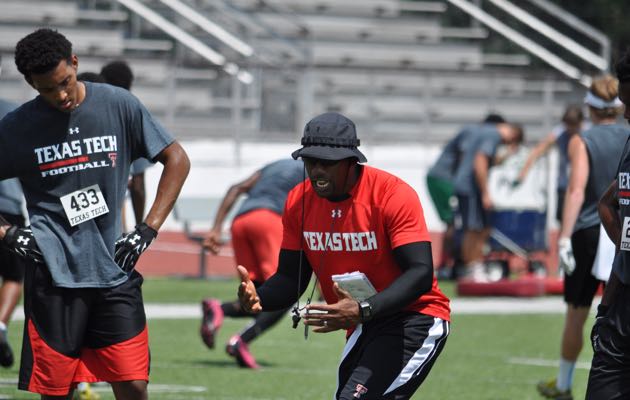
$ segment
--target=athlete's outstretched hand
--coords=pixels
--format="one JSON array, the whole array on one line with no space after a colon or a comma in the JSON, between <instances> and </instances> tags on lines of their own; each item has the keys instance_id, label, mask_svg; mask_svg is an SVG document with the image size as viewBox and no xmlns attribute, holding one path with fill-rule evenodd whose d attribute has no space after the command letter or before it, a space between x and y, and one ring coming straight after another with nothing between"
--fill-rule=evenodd
<instances>
[{"instance_id":1,"label":"athlete's outstretched hand","mask_svg":"<svg viewBox=\"0 0 630 400\"><path fill-rule=\"evenodd\" d=\"M37 263L44 263L44 258L37 244L34 236L30 228L23 228L13 224L7 231L3 239L3 243L7 246L10 251L31 261Z\"/></svg>"},{"instance_id":2,"label":"athlete's outstretched hand","mask_svg":"<svg viewBox=\"0 0 630 400\"><path fill-rule=\"evenodd\" d=\"M238 296L241 307L247 312L254 313L258 313L262 311L262 307L254 284L249 277L249 273L245 267L238 265L237 270L241 282L238 289Z\"/></svg>"},{"instance_id":3,"label":"athlete's outstretched hand","mask_svg":"<svg viewBox=\"0 0 630 400\"><path fill-rule=\"evenodd\" d=\"M311 304L306 307L307 312L303 315L305 324L317 327L313 331L319 333L326 333L341 329L348 329L360 323L360 312L358 302L346 291L340 288L337 283L334 282L333 289L338 298L338 302L333 304Z\"/></svg>"},{"instance_id":4,"label":"athlete's outstretched hand","mask_svg":"<svg viewBox=\"0 0 630 400\"><path fill-rule=\"evenodd\" d=\"M224 242L222 239L220 229L211 229L205 237L202 243L202 246L213 254L217 255L219 251Z\"/></svg>"},{"instance_id":5,"label":"athlete's outstretched hand","mask_svg":"<svg viewBox=\"0 0 630 400\"><path fill-rule=\"evenodd\" d=\"M114 261L126 272L131 272L135 266L140 256L148 247L156 237L158 232L145 223L138 224L134 231L122 235L115 243L115 250Z\"/></svg>"}]
</instances>

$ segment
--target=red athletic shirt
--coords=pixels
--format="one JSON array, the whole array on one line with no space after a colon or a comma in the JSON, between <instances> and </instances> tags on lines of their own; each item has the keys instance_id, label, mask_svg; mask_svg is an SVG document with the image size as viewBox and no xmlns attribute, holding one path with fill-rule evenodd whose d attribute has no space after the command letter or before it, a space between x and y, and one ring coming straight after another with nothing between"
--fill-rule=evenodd
<instances>
[{"instance_id":1,"label":"red athletic shirt","mask_svg":"<svg viewBox=\"0 0 630 400\"><path fill-rule=\"evenodd\" d=\"M283 249L298 250L302 247L309 262L320 281L324 298L329 303L337 303L337 298L332 288L332 275L356 271L364 272L378 292L388 287L403 272L394 259L392 249L413 242L430 241L420 201L414 189L400 179L386 172L367 166L363 166L361 176L350 193L350 198L339 202L332 202L317 195L313 190L309 180L297 185L288 195L283 216ZM405 309L444 319L450 320L449 300L439 289L434 275L431 291L422 295ZM302 204L306 205L302 228Z\"/></svg>"}]
</instances>

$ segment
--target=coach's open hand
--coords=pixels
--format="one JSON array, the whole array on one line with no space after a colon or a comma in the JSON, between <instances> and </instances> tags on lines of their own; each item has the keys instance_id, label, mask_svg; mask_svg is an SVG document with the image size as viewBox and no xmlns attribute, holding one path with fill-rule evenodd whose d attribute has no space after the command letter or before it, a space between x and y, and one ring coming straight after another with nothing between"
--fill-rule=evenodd
<instances>
[{"instance_id":1,"label":"coach's open hand","mask_svg":"<svg viewBox=\"0 0 630 400\"><path fill-rule=\"evenodd\" d=\"M258 313L262 311L262 307L254 285L249 276L247 269L240 265L236 268L241 281L238 290L238 296L241 307L246 311L252 313Z\"/></svg>"},{"instance_id":2,"label":"coach's open hand","mask_svg":"<svg viewBox=\"0 0 630 400\"><path fill-rule=\"evenodd\" d=\"M360 311L357 301L346 291L342 289L336 283L332 286L339 301L334 304L311 304L306 307L307 312L304 316L304 324L316 327L313 331L319 333L326 333L341 329L348 329L353 327L360 323ZM327 313L310 313L311 310L322 311Z\"/></svg>"}]
</instances>

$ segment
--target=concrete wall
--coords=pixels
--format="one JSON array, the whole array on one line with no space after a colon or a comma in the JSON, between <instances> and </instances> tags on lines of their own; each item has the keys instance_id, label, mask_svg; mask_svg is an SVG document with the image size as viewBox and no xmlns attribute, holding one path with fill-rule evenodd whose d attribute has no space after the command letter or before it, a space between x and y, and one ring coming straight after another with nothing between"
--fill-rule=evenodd
<instances>
[{"instance_id":1,"label":"concrete wall","mask_svg":"<svg viewBox=\"0 0 630 400\"><path fill-rule=\"evenodd\" d=\"M242 143L240 150L241 165L236 164L236 148L233 141L205 141L181 142L191 160L192 166L190 174L182 190L181 196L192 197L222 197L230 185L247 177L266 163L284 157L290 157L291 152L300 147L297 139L294 143ZM369 165L383 169L401 178L411 185L418 193L424 208L425 216L430 231L442 231L443 226L436 213L426 187L425 180L426 172L440 153L441 145L418 145L399 146L361 146ZM544 209L546 202L547 169L546 162L539 162L530 174L525 184L515 188L506 186L516 174L527 154L527 149L522 149L518 155L506 161L505 166L494 170L491 175L492 192L498 207L509 208ZM154 197L162 168L160 163L146 171L147 191L147 211ZM171 215L164 225L164 229L173 230L181 229L181 225ZM200 224L199 229L209 227L210 221L206 224ZM128 206L127 215L130 219L133 214ZM130 221L127 226L133 226Z\"/></svg>"}]
</instances>

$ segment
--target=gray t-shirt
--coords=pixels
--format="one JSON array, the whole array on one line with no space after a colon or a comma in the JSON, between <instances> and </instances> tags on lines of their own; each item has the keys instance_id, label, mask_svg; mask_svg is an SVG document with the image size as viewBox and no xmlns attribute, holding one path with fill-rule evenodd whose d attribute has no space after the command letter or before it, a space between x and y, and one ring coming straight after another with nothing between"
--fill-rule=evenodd
<instances>
[{"instance_id":1,"label":"gray t-shirt","mask_svg":"<svg viewBox=\"0 0 630 400\"><path fill-rule=\"evenodd\" d=\"M22 215L22 204L23 198L22 191L18 179L9 179L0 181L0 213L5 214ZM0 119L17 107L14 103L8 102L4 100L0 99Z\"/></svg>"},{"instance_id":2,"label":"gray t-shirt","mask_svg":"<svg viewBox=\"0 0 630 400\"><path fill-rule=\"evenodd\" d=\"M0 181L0 214L23 215L22 206L23 198L21 186L18 179L14 178Z\"/></svg>"},{"instance_id":3,"label":"gray t-shirt","mask_svg":"<svg viewBox=\"0 0 630 400\"><path fill-rule=\"evenodd\" d=\"M130 167L130 174L131 176L138 175L143 173L150 167L154 165L151 161L145 158L140 158L134 161L133 161Z\"/></svg>"},{"instance_id":4,"label":"gray t-shirt","mask_svg":"<svg viewBox=\"0 0 630 400\"><path fill-rule=\"evenodd\" d=\"M268 209L280 215L282 214L288 193L290 190L305 179L304 166L302 160L285 159L273 162L267 165L260 170L260 176L257 182L248 193L248 197L243 202L236 215L237 216L241 215L253 210L262 209Z\"/></svg>"},{"instance_id":5,"label":"gray t-shirt","mask_svg":"<svg viewBox=\"0 0 630 400\"><path fill-rule=\"evenodd\" d=\"M455 174L454 183L454 188L457 195L473 195L478 193L478 190L474 175L474 160L477 153L480 152L492 159L497 151L498 146L501 142L501 138L495 124L480 124L478 125L472 125L464 129L467 133L463 133L462 139L458 143L458 151L460 155L460 161Z\"/></svg>"},{"instance_id":6,"label":"gray t-shirt","mask_svg":"<svg viewBox=\"0 0 630 400\"><path fill-rule=\"evenodd\" d=\"M627 140L630 135L630 130L624 126L615 124L611 125L596 125L580 134L587 149L590 167L584 194L584 201L574 226L574 232L601 224L598 212L598 204L599 200L613 180Z\"/></svg>"},{"instance_id":7,"label":"gray t-shirt","mask_svg":"<svg viewBox=\"0 0 630 400\"><path fill-rule=\"evenodd\" d=\"M460 143L468 132L469 132L467 128L459 132L456 137L450 140L443 149L441 154L427 173L428 176L445 180L452 182L454 178L456 170L460 160Z\"/></svg>"},{"instance_id":8,"label":"gray t-shirt","mask_svg":"<svg viewBox=\"0 0 630 400\"><path fill-rule=\"evenodd\" d=\"M121 233L121 213L131 162L140 157L152 159L173 142L173 138L152 117L141 103L126 90L109 85L85 82L87 95L80 106L70 113L63 113L51 107L39 96L23 105L0 121L0 148L4 150L0 162L0 179L19 177L23 188L31 224L34 234L56 286L76 288L81 287L114 287L127 280L127 274L113 261L114 243ZM59 198L97 184L110 211L93 219L84 220L73 227ZM69 204L80 209L95 199L93 190Z\"/></svg>"}]
</instances>

